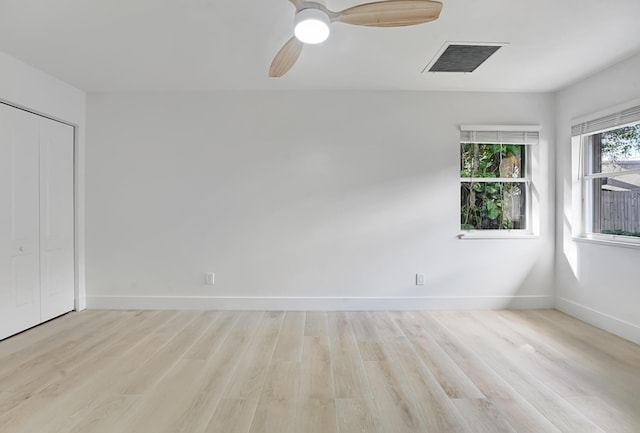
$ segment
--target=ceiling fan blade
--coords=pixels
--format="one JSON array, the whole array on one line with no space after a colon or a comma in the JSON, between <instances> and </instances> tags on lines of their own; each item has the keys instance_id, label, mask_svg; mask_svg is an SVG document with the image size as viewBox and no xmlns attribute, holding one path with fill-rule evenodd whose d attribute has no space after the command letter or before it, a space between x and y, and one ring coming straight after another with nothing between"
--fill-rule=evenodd
<instances>
[{"instance_id":1,"label":"ceiling fan blade","mask_svg":"<svg viewBox=\"0 0 640 433\"><path fill-rule=\"evenodd\" d=\"M304 44L301 42L294 36L286 42L284 46L279 51L274 58L270 67L269 72L269 77L281 77L287 73L290 68L294 65L301 53Z\"/></svg>"},{"instance_id":2,"label":"ceiling fan blade","mask_svg":"<svg viewBox=\"0 0 640 433\"><path fill-rule=\"evenodd\" d=\"M335 12L331 14L332 21L342 22L355 25L383 27L395 27L415 25L435 20L439 17L443 5L439 1L423 0L386 0L358 5L339 12Z\"/></svg>"}]
</instances>

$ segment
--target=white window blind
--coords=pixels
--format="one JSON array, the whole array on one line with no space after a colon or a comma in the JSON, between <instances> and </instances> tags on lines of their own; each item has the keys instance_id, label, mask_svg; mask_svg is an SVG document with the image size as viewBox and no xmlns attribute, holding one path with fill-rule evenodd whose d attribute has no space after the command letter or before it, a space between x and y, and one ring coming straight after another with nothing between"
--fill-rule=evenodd
<instances>
[{"instance_id":1,"label":"white window blind","mask_svg":"<svg viewBox=\"0 0 640 433\"><path fill-rule=\"evenodd\" d=\"M459 126L461 132L460 139L461 143L496 144L536 145L539 144L539 136L540 126L536 125L483 125L479 124L475 125L467 124Z\"/></svg>"},{"instance_id":2,"label":"white window blind","mask_svg":"<svg viewBox=\"0 0 640 433\"><path fill-rule=\"evenodd\" d=\"M572 136L576 136L599 133L613 128L620 127L634 123L640 122L640 105L632 108L621 111L602 117L577 124L572 126Z\"/></svg>"},{"instance_id":3,"label":"white window blind","mask_svg":"<svg viewBox=\"0 0 640 433\"><path fill-rule=\"evenodd\" d=\"M461 130L460 143L497 144L507 144L530 145L537 145L539 142L539 132L535 131L471 131Z\"/></svg>"}]
</instances>

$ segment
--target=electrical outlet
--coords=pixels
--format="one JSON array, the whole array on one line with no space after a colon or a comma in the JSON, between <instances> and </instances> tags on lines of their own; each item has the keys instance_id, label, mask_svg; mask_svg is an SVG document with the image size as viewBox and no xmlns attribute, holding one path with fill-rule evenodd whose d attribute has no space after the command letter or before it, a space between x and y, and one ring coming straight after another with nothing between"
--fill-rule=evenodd
<instances>
[{"instance_id":1,"label":"electrical outlet","mask_svg":"<svg viewBox=\"0 0 640 433\"><path fill-rule=\"evenodd\" d=\"M416 276L416 285L421 286L423 286L425 283L425 274L421 273L417 273Z\"/></svg>"},{"instance_id":2,"label":"electrical outlet","mask_svg":"<svg viewBox=\"0 0 640 433\"><path fill-rule=\"evenodd\" d=\"M207 272L206 275L205 279L205 283L208 285L214 285L215 280L214 277L214 273L212 272Z\"/></svg>"}]
</instances>

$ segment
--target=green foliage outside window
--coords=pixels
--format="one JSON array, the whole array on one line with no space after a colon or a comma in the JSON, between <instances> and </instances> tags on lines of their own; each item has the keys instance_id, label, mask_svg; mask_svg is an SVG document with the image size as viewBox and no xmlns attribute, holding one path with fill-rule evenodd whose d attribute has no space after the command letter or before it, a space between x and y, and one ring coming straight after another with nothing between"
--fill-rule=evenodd
<instances>
[{"instance_id":1,"label":"green foliage outside window","mask_svg":"<svg viewBox=\"0 0 640 433\"><path fill-rule=\"evenodd\" d=\"M525 145L489 144L461 143L461 150L461 230L507 229L525 229L525 214L526 193L525 182L505 182L504 178L523 179L525 170ZM497 182L472 180L473 178L496 178Z\"/></svg>"},{"instance_id":2,"label":"green foliage outside window","mask_svg":"<svg viewBox=\"0 0 640 433\"><path fill-rule=\"evenodd\" d=\"M603 160L609 160L615 162L622 161L634 156L637 158L640 154L640 124L633 125L603 132L601 138L601 148Z\"/></svg>"}]
</instances>

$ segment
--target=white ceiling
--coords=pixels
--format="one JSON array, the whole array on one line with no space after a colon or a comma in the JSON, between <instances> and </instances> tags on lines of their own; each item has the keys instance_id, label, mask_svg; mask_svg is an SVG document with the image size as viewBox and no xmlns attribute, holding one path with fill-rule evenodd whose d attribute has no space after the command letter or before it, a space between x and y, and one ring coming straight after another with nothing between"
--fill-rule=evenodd
<instances>
[{"instance_id":1,"label":"white ceiling","mask_svg":"<svg viewBox=\"0 0 640 433\"><path fill-rule=\"evenodd\" d=\"M445 0L440 19L434 22L406 28L370 28L334 23L329 40L317 46L307 46L293 69L281 79L268 78L268 69L273 56L291 35L295 8L285 0L0 0L0 50L26 62L88 92L127 91L191 91L233 89L381 89L414 90L527 91L546 91L555 90L640 51L640 0ZM471 42L509 42L472 74L421 74L422 70L446 41ZM334 11L362 2L357 0L327 0L326 5Z\"/></svg>"}]
</instances>

